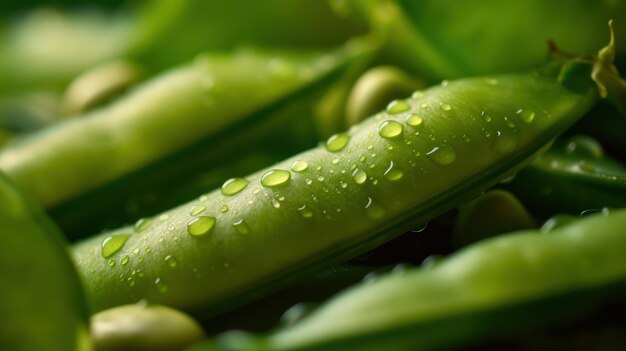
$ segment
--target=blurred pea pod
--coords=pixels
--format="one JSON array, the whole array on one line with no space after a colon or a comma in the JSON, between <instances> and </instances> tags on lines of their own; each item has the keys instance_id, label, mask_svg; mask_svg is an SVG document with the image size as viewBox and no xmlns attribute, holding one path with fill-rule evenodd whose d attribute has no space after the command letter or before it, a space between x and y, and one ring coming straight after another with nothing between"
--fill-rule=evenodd
<instances>
[{"instance_id":1,"label":"blurred pea pod","mask_svg":"<svg viewBox=\"0 0 626 351\"><path fill-rule=\"evenodd\" d=\"M142 299L171 306L200 315L211 315L256 298L301 277L354 257L472 198L521 167L543 149L550 141L584 114L597 99L596 90L590 78L591 67L554 63L539 70L528 73L465 79L417 92L407 99L392 101L385 111L373 116L345 132L332 136L323 144L244 178L234 178L224 183L222 188L152 219L144 220L136 225L104 233L76 245L74 251L94 311ZM559 74L571 69L573 74Z\"/></svg>"},{"instance_id":2,"label":"blurred pea pod","mask_svg":"<svg viewBox=\"0 0 626 351\"><path fill-rule=\"evenodd\" d=\"M231 50L246 45L272 47L329 48L337 46L357 34L364 34L366 26L357 21L349 19L339 19L334 15L326 1L308 0L296 2L285 0L273 0L260 2L183 0L177 1L155 0L140 3L132 2L125 7L107 0L106 5L81 11L81 6L76 6L77 10L66 12L44 7L37 8L0 28L0 95L26 90L64 89L68 82L82 72L111 59L132 59L152 74L182 63L201 52ZM238 26L232 27L232 18L238 18Z\"/></svg>"},{"instance_id":3,"label":"blurred pea pod","mask_svg":"<svg viewBox=\"0 0 626 351\"><path fill-rule=\"evenodd\" d=\"M108 216L124 215L123 200L144 194L158 193L159 189L175 187L201 171L217 167L222 163L235 161L247 150L257 150L265 145L290 153L312 146L318 138L313 119L305 112L315 100L314 96L350 66L367 58L372 46L367 41L353 41L332 54L279 53L275 54L246 50L233 54L216 54L200 56L192 63L171 71L140 86L124 98L78 119L70 120L53 128L30 136L5 148L0 154L0 167L26 189L60 221L62 226L71 235L81 224L95 231L105 208ZM108 225L120 225L119 219Z\"/></svg>"},{"instance_id":4,"label":"blurred pea pod","mask_svg":"<svg viewBox=\"0 0 626 351\"><path fill-rule=\"evenodd\" d=\"M463 76L508 71L522 69L541 63L545 58L546 40L551 39L576 54L591 52L604 45L605 35L603 25L611 18L615 19L618 36L623 38L626 33L626 1L566 0L549 1L537 0L520 1L512 3L495 0L482 1L430 0L421 1L399 0L352 0L351 3L355 12L366 18L373 28L387 38L386 54L398 64L411 69L433 79L450 79ZM626 47L618 47L620 56L626 54Z\"/></svg>"},{"instance_id":5,"label":"blurred pea pod","mask_svg":"<svg viewBox=\"0 0 626 351\"><path fill-rule=\"evenodd\" d=\"M292 326L279 330L264 337L256 337L238 332L226 334L215 344L206 346L205 350L257 350L289 351L338 350L434 350L463 345L490 337L512 335L531 329L550 326L553 322L583 314L623 293L626 280L626 257L623 253L626 241L623 229L626 224L626 209L606 215L595 215L566 226L545 235L537 231L522 231L480 242L459 252L428 269L407 270L402 274L389 275L372 283L354 287L338 295L309 316Z\"/></svg>"},{"instance_id":6,"label":"blurred pea pod","mask_svg":"<svg viewBox=\"0 0 626 351\"><path fill-rule=\"evenodd\" d=\"M581 136L575 136L566 141L559 141L547 152L517 174L511 183L504 186L517 195L530 209L544 218L548 217L555 213L564 213L577 214L590 209L600 209L604 207L617 208L626 207L626 167L605 155L599 143L592 138Z\"/></svg>"},{"instance_id":7,"label":"blurred pea pod","mask_svg":"<svg viewBox=\"0 0 626 351\"><path fill-rule=\"evenodd\" d=\"M53 351L86 351L91 349L87 328L87 309L79 280L60 233L45 216L42 211L25 199L4 175L0 174L0 242L3 252L0 256L0 308L4 322L0 324L0 349L16 351L48 350Z\"/></svg>"},{"instance_id":8,"label":"blurred pea pod","mask_svg":"<svg viewBox=\"0 0 626 351\"><path fill-rule=\"evenodd\" d=\"M287 0L245 1L227 1L181 0L177 1L157 0L150 3L140 15L135 33L136 37L128 55L152 70L161 70L184 61L203 51L230 50L246 45L309 49L334 48L352 37L366 33L368 27L360 21L353 18L339 18L334 14L328 1L310 0L291 1ZM237 18L237 25L233 27L233 18Z\"/></svg>"},{"instance_id":9,"label":"blurred pea pod","mask_svg":"<svg viewBox=\"0 0 626 351\"><path fill-rule=\"evenodd\" d=\"M132 39L130 34L132 27L130 14L106 14L94 11L84 11L70 14L43 8L31 12L0 32L0 96L13 95L27 91L59 91L65 88L66 84L78 74L94 65L122 55L129 49Z\"/></svg>"}]
</instances>

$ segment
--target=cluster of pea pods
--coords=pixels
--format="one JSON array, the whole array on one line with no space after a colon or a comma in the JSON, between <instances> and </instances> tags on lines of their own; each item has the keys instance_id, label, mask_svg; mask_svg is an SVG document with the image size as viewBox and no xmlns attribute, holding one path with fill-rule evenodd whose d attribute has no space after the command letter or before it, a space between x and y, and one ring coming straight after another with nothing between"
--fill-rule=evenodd
<instances>
[{"instance_id":1,"label":"cluster of pea pods","mask_svg":"<svg viewBox=\"0 0 626 351\"><path fill-rule=\"evenodd\" d=\"M592 343L613 351L626 346L623 325L598 315L602 309L623 307L626 275L626 82L618 75L626 57L626 2L558 1L494 2L367 0L244 3L160 0L129 6L111 2L100 14L33 10L0 33L0 299L0 350L143 350L314 351L568 348ZM39 38L64 41L63 51ZM581 320L592 326L576 329Z\"/></svg>"}]
</instances>

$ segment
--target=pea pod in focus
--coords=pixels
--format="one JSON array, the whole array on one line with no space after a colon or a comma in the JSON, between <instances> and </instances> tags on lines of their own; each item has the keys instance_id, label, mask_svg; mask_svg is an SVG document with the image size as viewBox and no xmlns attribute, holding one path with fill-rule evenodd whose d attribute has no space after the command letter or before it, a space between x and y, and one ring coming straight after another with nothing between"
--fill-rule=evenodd
<instances>
[{"instance_id":1,"label":"pea pod in focus","mask_svg":"<svg viewBox=\"0 0 626 351\"><path fill-rule=\"evenodd\" d=\"M276 125L282 126L287 136L295 129L305 136L299 141L308 148L310 139L315 140L311 121L306 118L297 119L273 118L272 112L322 86L352 63L361 59L371 50L369 44L359 42L330 55L297 53L265 54L248 50L233 55L219 54L200 56L194 63L171 71L143 85L124 98L106 107L61 124L6 147L0 154L0 167L42 204L51 210L54 216L88 222L88 218L80 216L78 212L97 213L105 208L115 211L130 192L169 187L202 169L215 165L225 158L234 159L232 150L241 150L244 144L269 130L280 130Z\"/></svg>"},{"instance_id":2,"label":"pea pod in focus","mask_svg":"<svg viewBox=\"0 0 626 351\"><path fill-rule=\"evenodd\" d=\"M74 257L80 268L93 311L142 299L203 315L208 315L258 297L304 275L343 261L378 245L480 193L522 166L555 137L579 118L595 101L596 89L589 77L590 70L574 70L565 83L556 78L563 66L558 65L530 73L464 79L416 93L411 98L391 102L386 110L331 138L324 144L246 177L226 182L223 188L170 211L135 228L125 228L104 233L74 246Z\"/></svg>"},{"instance_id":3,"label":"pea pod in focus","mask_svg":"<svg viewBox=\"0 0 626 351\"><path fill-rule=\"evenodd\" d=\"M79 278L69 256L61 235L41 210L26 200L4 175L0 173L0 243L4 251L0 258L0 308L4 321L0 326L0 349L19 351L42 350L60 351L75 350L90 350L87 326L87 309Z\"/></svg>"},{"instance_id":4,"label":"pea pod in focus","mask_svg":"<svg viewBox=\"0 0 626 351\"><path fill-rule=\"evenodd\" d=\"M447 348L493 336L502 336L540 326L547 326L565 316L569 316L610 299L611 292L623 291L626 280L626 259L623 253L626 243L623 229L626 224L626 209L606 215L595 215L556 230L547 235L537 231L523 231L479 242L428 269L416 269L384 277L373 283L354 287L338 295L311 315L295 325L260 339L233 334L222 339L222 350L272 350L276 351L351 350L426 350Z\"/></svg>"}]
</instances>

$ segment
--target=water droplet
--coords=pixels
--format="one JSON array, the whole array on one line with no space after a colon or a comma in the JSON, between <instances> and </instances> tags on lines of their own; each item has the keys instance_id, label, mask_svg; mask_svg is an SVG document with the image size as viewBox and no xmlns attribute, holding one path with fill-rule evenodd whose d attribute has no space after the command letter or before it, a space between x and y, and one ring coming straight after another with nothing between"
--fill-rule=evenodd
<instances>
[{"instance_id":1,"label":"water droplet","mask_svg":"<svg viewBox=\"0 0 626 351\"><path fill-rule=\"evenodd\" d=\"M195 218L188 222L187 227L188 233L193 236L203 236L209 234L214 228L217 220L213 217L205 216L201 216L196 218Z\"/></svg>"},{"instance_id":2,"label":"water droplet","mask_svg":"<svg viewBox=\"0 0 626 351\"><path fill-rule=\"evenodd\" d=\"M346 182L340 181L340 184L341 188L345 188L343 189L347 188L348 184Z\"/></svg>"},{"instance_id":3,"label":"water droplet","mask_svg":"<svg viewBox=\"0 0 626 351\"><path fill-rule=\"evenodd\" d=\"M348 143L350 139L349 135L345 133L340 133L332 136L326 141L326 148L329 152L333 152L333 153L341 151Z\"/></svg>"},{"instance_id":4,"label":"water droplet","mask_svg":"<svg viewBox=\"0 0 626 351\"><path fill-rule=\"evenodd\" d=\"M405 121L409 126L416 127L422 124L423 122L423 118L419 115L414 113L409 115L405 118Z\"/></svg>"},{"instance_id":5,"label":"water droplet","mask_svg":"<svg viewBox=\"0 0 626 351\"><path fill-rule=\"evenodd\" d=\"M300 160L297 160L292 163L291 168L292 171L300 173L303 172L308 169L308 163L304 161Z\"/></svg>"},{"instance_id":6,"label":"water droplet","mask_svg":"<svg viewBox=\"0 0 626 351\"><path fill-rule=\"evenodd\" d=\"M526 123L532 123L535 117L535 113L533 111L520 109L516 111L516 112L520 119Z\"/></svg>"},{"instance_id":7,"label":"water droplet","mask_svg":"<svg viewBox=\"0 0 626 351\"><path fill-rule=\"evenodd\" d=\"M365 162L366 160L366 156L364 155L360 155L359 160L361 162Z\"/></svg>"},{"instance_id":8,"label":"water droplet","mask_svg":"<svg viewBox=\"0 0 626 351\"><path fill-rule=\"evenodd\" d=\"M104 239L101 244L101 253L104 258L109 258L120 250L126 242L130 236L129 234L119 234L115 235L109 236Z\"/></svg>"},{"instance_id":9,"label":"water droplet","mask_svg":"<svg viewBox=\"0 0 626 351\"><path fill-rule=\"evenodd\" d=\"M152 251L153 250L149 247L146 247L144 251L146 252L144 253L151 253Z\"/></svg>"},{"instance_id":10,"label":"water droplet","mask_svg":"<svg viewBox=\"0 0 626 351\"><path fill-rule=\"evenodd\" d=\"M413 92L411 96L414 99L419 99L424 97L424 92L420 90L416 90L418 91Z\"/></svg>"},{"instance_id":11,"label":"water droplet","mask_svg":"<svg viewBox=\"0 0 626 351\"><path fill-rule=\"evenodd\" d=\"M488 123L490 123L492 121L492 117L484 111L483 110L481 114L483 119L483 120Z\"/></svg>"},{"instance_id":12,"label":"water droplet","mask_svg":"<svg viewBox=\"0 0 626 351\"><path fill-rule=\"evenodd\" d=\"M368 197L367 203L365 207L366 213L367 216L372 219L379 219L383 217L384 217L385 213L386 212L384 208L372 200L372 198Z\"/></svg>"},{"instance_id":13,"label":"water droplet","mask_svg":"<svg viewBox=\"0 0 626 351\"><path fill-rule=\"evenodd\" d=\"M384 174L384 178L389 181L397 181L403 178L404 172L396 166L395 165L393 161L390 161L390 164Z\"/></svg>"},{"instance_id":14,"label":"water droplet","mask_svg":"<svg viewBox=\"0 0 626 351\"><path fill-rule=\"evenodd\" d=\"M420 106L421 109L426 109L428 106L428 104L426 103L421 103Z\"/></svg>"},{"instance_id":15,"label":"water droplet","mask_svg":"<svg viewBox=\"0 0 626 351\"><path fill-rule=\"evenodd\" d=\"M301 217L305 218L309 218L313 217L313 211L309 209L306 205L300 206L297 210Z\"/></svg>"},{"instance_id":16,"label":"water droplet","mask_svg":"<svg viewBox=\"0 0 626 351\"><path fill-rule=\"evenodd\" d=\"M222 213L226 213L229 209L230 208L226 205L222 205L220 208L220 212Z\"/></svg>"},{"instance_id":17,"label":"water droplet","mask_svg":"<svg viewBox=\"0 0 626 351\"><path fill-rule=\"evenodd\" d=\"M251 230L247 223L242 219L236 220L238 221L233 222L233 226L237 231L238 233L243 234L249 234Z\"/></svg>"},{"instance_id":18,"label":"water droplet","mask_svg":"<svg viewBox=\"0 0 626 351\"><path fill-rule=\"evenodd\" d=\"M139 248L136 248L132 250L133 255L134 254L138 254L140 252Z\"/></svg>"},{"instance_id":19,"label":"water droplet","mask_svg":"<svg viewBox=\"0 0 626 351\"><path fill-rule=\"evenodd\" d=\"M590 137L584 136L574 136L567 142L566 147L566 152L570 154L574 154L579 155L585 157L589 157L597 159L600 159L604 157L604 151L600 143L596 140Z\"/></svg>"},{"instance_id":20,"label":"water droplet","mask_svg":"<svg viewBox=\"0 0 626 351\"><path fill-rule=\"evenodd\" d=\"M291 177L291 173L289 171L276 169L265 172L261 179L261 184L266 187L275 188L287 185L289 182Z\"/></svg>"},{"instance_id":21,"label":"water droplet","mask_svg":"<svg viewBox=\"0 0 626 351\"><path fill-rule=\"evenodd\" d=\"M193 216L197 215L204 211L207 207L204 205L194 205L191 209L189 213L192 217Z\"/></svg>"},{"instance_id":22,"label":"water droplet","mask_svg":"<svg viewBox=\"0 0 626 351\"><path fill-rule=\"evenodd\" d=\"M352 177L356 184L363 184L366 182L367 178L367 173L363 170L362 169L357 167L353 172L352 175Z\"/></svg>"},{"instance_id":23,"label":"water droplet","mask_svg":"<svg viewBox=\"0 0 626 351\"><path fill-rule=\"evenodd\" d=\"M134 229L136 233L139 233L143 231L149 227L151 225L152 221L151 219L147 218L141 218L143 219L139 219L135 224Z\"/></svg>"},{"instance_id":24,"label":"water droplet","mask_svg":"<svg viewBox=\"0 0 626 351\"><path fill-rule=\"evenodd\" d=\"M108 266L110 267L114 267L115 265L115 261L113 260L109 260L108 262Z\"/></svg>"},{"instance_id":25,"label":"water droplet","mask_svg":"<svg viewBox=\"0 0 626 351\"><path fill-rule=\"evenodd\" d=\"M129 256L124 256L121 261L120 260L121 265L126 265L129 261L130 257L129 259Z\"/></svg>"},{"instance_id":26,"label":"water droplet","mask_svg":"<svg viewBox=\"0 0 626 351\"><path fill-rule=\"evenodd\" d=\"M509 128L514 130L514 129L518 128L517 127L513 121L507 117L505 116L503 120L504 120L505 125Z\"/></svg>"},{"instance_id":27,"label":"water droplet","mask_svg":"<svg viewBox=\"0 0 626 351\"><path fill-rule=\"evenodd\" d=\"M517 136L513 134L508 134L498 131L494 143L494 147L496 151L503 154L512 152L516 148L517 144Z\"/></svg>"},{"instance_id":28,"label":"water droplet","mask_svg":"<svg viewBox=\"0 0 626 351\"><path fill-rule=\"evenodd\" d=\"M434 148L426 154L431 160L440 165L447 165L451 164L455 161L457 157L456 153L454 149L451 145L445 143Z\"/></svg>"},{"instance_id":29,"label":"water droplet","mask_svg":"<svg viewBox=\"0 0 626 351\"><path fill-rule=\"evenodd\" d=\"M416 233L420 233L424 231L427 227L428 226L428 222L426 222L420 227L409 230L411 232Z\"/></svg>"},{"instance_id":30,"label":"water droplet","mask_svg":"<svg viewBox=\"0 0 626 351\"><path fill-rule=\"evenodd\" d=\"M311 185L313 183L312 179L308 178L307 179L306 177L305 182L307 185Z\"/></svg>"},{"instance_id":31,"label":"water droplet","mask_svg":"<svg viewBox=\"0 0 626 351\"><path fill-rule=\"evenodd\" d=\"M177 262L175 258L171 255L169 255L165 257L164 260L169 267L173 268L177 266Z\"/></svg>"},{"instance_id":32,"label":"water droplet","mask_svg":"<svg viewBox=\"0 0 626 351\"><path fill-rule=\"evenodd\" d=\"M440 108L444 111L450 111L452 109L450 105L446 103L440 103Z\"/></svg>"},{"instance_id":33,"label":"water droplet","mask_svg":"<svg viewBox=\"0 0 626 351\"><path fill-rule=\"evenodd\" d=\"M156 278L155 282L154 283L159 293L165 293L168 291L168 287L162 282L160 278Z\"/></svg>"},{"instance_id":34,"label":"water droplet","mask_svg":"<svg viewBox=\"0 0 626 351\"><path fill-rule=\"evenodd\" d=\"M396 114L404 112L409 110L410 106L406 101L402 100L393 100L388 104L386 108L386 112L390 114Z\"/></svg>"},{"instance_id":35,"label":"water droplet","mask_svg":"<svg viewBox=\"0 0 626 351\"><path fill-rule=\"evenodd\" d=\"M169 219L169 214L166 213L161 215L160 214L159 219L162 223L163 222Z\"/></svg>"},{"instance_id":36,"label":"water droplet","mask_svg":"<svg viewBox=\"0 0 626 351\"><path fill-rule=\"evenodd\" d=\"M379 135L384 138L388 139L397 138L402 134L403 130L403 125L397 121L391 120L386 120L381 123L379 127Z\"/></svg>"},{"instance_id":37,"label":"water droplet","mask_svg":"<svg viewBox=\"0 0 626 351\"><path fill-rule=\"evenodd\" d=\"M240 192L247 187L249 183L246 179L242 178L232 178L223 183L221 189L221 193L226 196L232 196Z\"/></svg>"},{"instance_id":38,"label":"water droplet","mask_svg":"<svg viewBox=\"0 0 626 351\"><path fill-rule=\"evenodd\" d=\"M334 159L330 162L334 165L338 164L339 163L339 159L337 158Z\"/></svg>"},{"instance_id":39,"label":"water droplet","mask_svg":"<svg viewBox=\"0 0 626 351\"><path fill-rule=\"evenodd\" d=\"M202 195L197 199L201 202L203 202L207 200L208 198L208 196L206 195Z\"/></svg>"},{"instance_id":40,"label":"water droplet","mask_svg":"<svg viewBox=\"0 0 626 351\"><path fill-rule=\"evenodd\" d=\"M435 267L443 261L444 257L440 255L431 255L427 257L422 261L422 267L425 269L431 269Z\"/></svg>"},{"instance_id":41,"label":"water droplet","mask_svg":"<svg viewBox=\"0 0 626 351\"><path fill-rule=\"evenodd\" d=\"M581 217L590 216L588 215L598 214L607 215L610 213L610 209L606 207L601 208L589 209L588 209L581 212L579 216Z\"/></svg>"},{"instance_id":42,"label":"water droplet","mask_svg":"<svg viewBox=\"0 0 626 351\"><path fill-rule=\"evenodd\" d=\"M572 215L566 214L562 214L560 215L556 215L547 220L540 228L540 232L545 234L549 233L558 228L560 228L569 224L576 221L578 218Z\"/></svg>"},{"instance_id":43,"label":"water droplet","mask_svg":"<svg viewBox=\"0 0 626 351\"><path fill-rule=\"evenodd\" d=\"M272 201L272 206L277 209L279 209L281 206L280 202L277 199L273 198Z\"/></svg>"}]
</instances>

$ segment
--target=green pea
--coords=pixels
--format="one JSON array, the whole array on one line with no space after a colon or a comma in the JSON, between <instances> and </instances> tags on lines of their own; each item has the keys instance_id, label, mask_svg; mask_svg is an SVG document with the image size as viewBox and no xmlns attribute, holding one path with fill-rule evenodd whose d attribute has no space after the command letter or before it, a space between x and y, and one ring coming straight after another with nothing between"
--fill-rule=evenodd
<instances>
[{"instance_id":1,"label":"green pea","mask_svg":"<svg viewBox=\"0 0 626 351\"><path fill-rule=\"evenodd\" d=\"M140 298L203 315L216 313L270 291L305 271L319 270L350 258L419 225L477 195L522 166L557 135L580 117L595 101L595 88L590 79L587 87L572 91L547 72L558 73L560 66L548 71L466 79L427 89L422 97L405 99L410 110L381 119L374 116L355 126L345 133L349 140L342 148L329 151L325 143L246 177L250 184L234 196L224 196L219 189L198 200L169 211L169 218L131 236L120 251L109 259L118 260L130 255L129 264L109 267L98 251L103 238L128 230L124 228L104 233L76 245L73 250L94 312ZM406 126L402 136L389 139L378 136L379 126L385 121L404 124L406 115L418 111L423 118L423 127L430 131L417 135ZM207 206L202 215L216 218L211 231L199 237L188 235L189 209L198 204ZM517 123L514 130L507 125L507 119L521 106L537 113L532 123ZM353 179L354 165L367 171L368 181L358 185ZM131 284L118 278L139 269L145 274ZM267 178L277 174L290 174L277 186L268 186ZM289 172L295 161L304 161L310 166L301 172ZM392 160L394 170L402 171L402 177L384 178ZM244 235L232 224L244 220L249 230ZM175 257L178 263L173 269L164 261L167 256ZM132 249L150 247L153 252L133 254ZM504 150L498 146L502 138L509 140L510 148ZM482 111L488 111L492 118L490 123L481 118ZM449 111L442 110L438 105L444 102L452 107ZM491 137L485 137L484 130L492 131ZM307 209L307 217L301 214L303 208ZM225 204L228 212L219 211Z\"/></svg>"},{"instance_id":2,"label":"green pea","mask_svg":"<svg viewBox=\"0 0 626 351\"><path fill-rule=\"evenodd\" d=\"M177 310L163 306L153 305L147 305L140 303L133 305L125 305L106 310L93 315L91 319L91 334L95 351L165 351L182 350L204 339L204 333L200 325L189 316Z\"/></svg>"},{"instance_id":3,"label":"green pea","mask_svg":"<svg viewBox=\"0 0 626 351\"><path fill-rule=\"evenodd\" d=\"M494 190L488 192L480 197L460 207L454 228L453 239L455 246L461 247L479 240L500 234L513 231L533 228L535 225L533 218L514 195L504 190Z\"/></svg>"},{"instance_id":4,"label":"green pea","mask_svg":"<svg viewBox=\"0 0 626 351\"><path fill-rule=\"evenodd\" d=\"M406 96L419 89L424 88L424 83L413 78L408 74L395 66L378 66L370 69L361 76L355 83L348 98L346 109L346 118L349 125L355 124L365 118L370 116L379 111L390 101Z\"/></svg>"},{"instance_id":5,"label":"green pea","mask_svg":"<svg viewBox=\"0 0 626 351\"><path fill-rule=\"evenodd\" d=\"M623 229L626 224L626 209L610 213L594 215L554 230L547 236L538 231L522 231L485 240L466 248L428 269L410 269L399 275L387 275L373 282L355 286L339 294L301 321L263 337L247 336L237 346L225 337L217 342L226 350L248 350L253 349L282 351L293 350L362 350L365 342L369 350L423 350L446 349L467 345L472 341L540 327L551 327L554 322L578 312L588 311L589 305L597 303L598 298L612 293L626 281L626 257L623 250L626 245L626 236Z\"/></svg>"},{"instance_id":6,"label":"green pea","mask_svg":"<svg viewBox=\"0 0 626 351\"><path fill-rule=\"evenodd\" d=\"M2 173L0 173L0 246L2 250L0 257L0 309L5 321L0 329L0 349L17 351L46 350L56 351L87 350L89 343L87 327L87 309L79 278L68 254L62 235L39 208L30 203L24 197Z\"/></svg>"},{"instance_id":7,"label":"green pea","mask_svg":"<svg viewBox=\"0 0 626 351\"><path fill-rule=\"evenodd\" d=\"M77 77L68 87L64 99L64 109L66 114L72 115L86 112L113 100L139 81L142 75L142 69L134 64L124 61L115 61L95 67Z\"/></svg>"}]
</instances>

